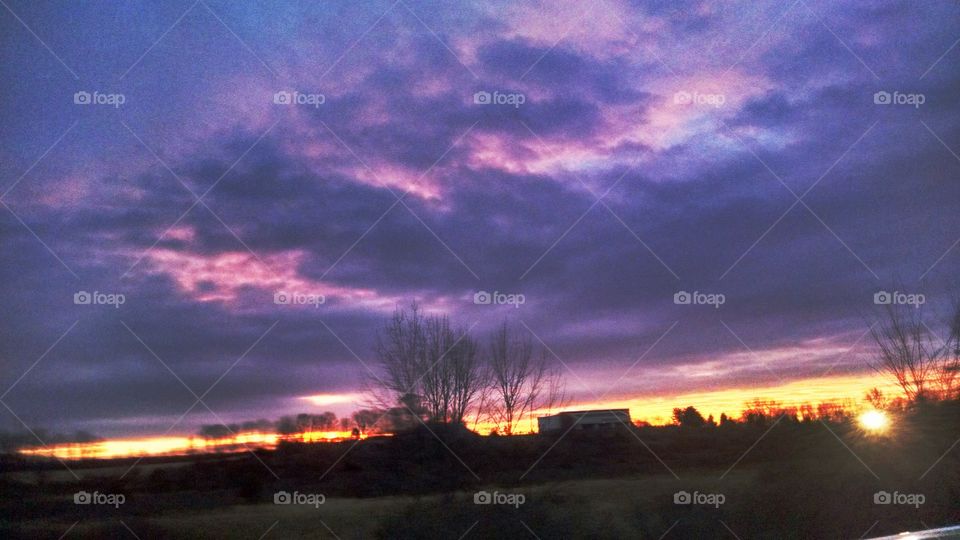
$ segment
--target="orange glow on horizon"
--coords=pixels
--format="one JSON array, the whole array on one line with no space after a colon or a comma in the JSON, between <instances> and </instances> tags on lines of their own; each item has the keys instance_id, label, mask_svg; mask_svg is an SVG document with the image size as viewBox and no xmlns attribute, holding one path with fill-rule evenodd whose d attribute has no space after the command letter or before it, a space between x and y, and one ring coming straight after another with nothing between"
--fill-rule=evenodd
<instances>
[{"instance_id":1,"label":"orange glow on horizon","mask_svg":"<svg viewBox=\"0 0 960 540\"><path fill-rule=\"evenodd\" d=\"M890 399L902 396L902 392L883 375L869 373L861 375L845 375L795 380L776 385L760 387L745 387L628 399L611 399L600 402L582 402L564 409L569 410L596 408L629 408L632 421L646 421L653 425L671 424L673 408L693 406L705 417L712 415L718 421L722 413L733 419L739 418L746 405L754 400L775 401L785 407L797 407L803 404L811 404L815 406L820 403L849 401L856 405L862 404L866 393L872 388L877 387Z\"/></svg>"},{"instance_id":2,"label":"orange glow on horizon","mask_svg":"<svg viewBox=\"0 0 960 540\"><path fill-rule=\"evenodd\" d=\"M671 424L673 408L695 406L704 417L712 415L717 422L723 413L736 420L747 404L754 400L775 401L783 407L797 407L803 404L835 403L844 402L852 405L851 413L859 413L867 391L876 386L890 399L901 396L901 392L883 376L874 374L855 376L838 376L797 380L773 386L733 388L720 390L622 399L611 398L600 401L580 401L561 408L537 411L517 424L512 434L528 434L537 432L537 417L570 410L628 408L633 422L643 421L655 425ZM336 442L351 439L351 431L312 431L288 435L259 432L245 432L221 439L207 439L197 436L171 436L105 440L86 443L67 443L21 449L23 455L65 459L114 458L148 456L170 456L209 453L231 453L260 448L273 449L282 441L303 442ZM491 422L468 418L466 426L481 434L489 434L496 426Z\"/></svg>"},{"instance_id":3,"label":"orange glow on horizon","mask_svg":"<svg viewBox=\"0 0 960 540\"><path fill-rule=\"evenodd\" d=\"M65 459L103 459L146 456L173 456L200 453L231 453L257 449L274 449L281 441L310 443L317 442L336 442L351 439L352 433L348 431L312 431L308 432L286 435L258 432L242 432L230 437L215 439L207 439L200 437L178 436L149 437L133 439L112 439L83 443L70 443L54 444L43 447L21 449L19 452L24 455ZM359 438L364 439L369 435L361 434Z\"/></svg>"}]
</instances>

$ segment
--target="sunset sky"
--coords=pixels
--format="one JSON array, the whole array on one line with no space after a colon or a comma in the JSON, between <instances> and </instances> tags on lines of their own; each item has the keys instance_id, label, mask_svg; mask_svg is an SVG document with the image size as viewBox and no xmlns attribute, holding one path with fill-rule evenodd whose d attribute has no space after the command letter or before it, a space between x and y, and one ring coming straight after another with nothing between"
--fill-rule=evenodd
<instances>
[{"instance_id":1,"label":"sunset sky","mask_svg":"<svg viewBox=\"0 0 960 540\"><path fill-rule=\"evenodd\" d=\"M361 406L376 330L396 307L415 300L483 336L507 318L562 364L575 405L631 405L636 416L655 417L684 404L735 414L750 397L801 400L854 398L881 381L866 367L878 291L924 294L923 310L944 311L957 290L960 263L960 92L960 5L951 1L915 3L756 2L418 2L225 2L5 2L0 11L0 247L0 403L0 430L90 431L105 436L191 433L200 425L329 410L344 414ZM475 304L480 291L498 292L523 304ZM323 304L276 303L280 291L296 299L324 298ZM681 292L700 293L691 305L674 303Z\"/></svg>"}]
</instances>

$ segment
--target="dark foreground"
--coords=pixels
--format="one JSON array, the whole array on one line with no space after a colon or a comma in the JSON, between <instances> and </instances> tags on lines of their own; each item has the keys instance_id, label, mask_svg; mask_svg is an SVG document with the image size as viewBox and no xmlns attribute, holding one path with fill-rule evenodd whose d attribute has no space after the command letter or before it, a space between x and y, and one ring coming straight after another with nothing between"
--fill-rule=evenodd
<instances>
[{"instance_id":1,"label":"dark foreground","mask_svg":"<svg viewBox=\"0 0 960 540\"><path fill-rule=\"evenodd\" d=\"M868 435L852 421L799 421L774 416L716 427L649 427L603 435L484 437L438 425L394 437L353 442L282 446L279 450L229 455L143 460L127 474L134 460L116 460L68 464L80 481L58 463L36 463L8 457L3 461L0 538L186 538L744 538L860 538L960 524L960 406L943 402L900 414L887 435ZM75 504L76 493L87 492L91 504Z\"/></svg>"}]
</instances>

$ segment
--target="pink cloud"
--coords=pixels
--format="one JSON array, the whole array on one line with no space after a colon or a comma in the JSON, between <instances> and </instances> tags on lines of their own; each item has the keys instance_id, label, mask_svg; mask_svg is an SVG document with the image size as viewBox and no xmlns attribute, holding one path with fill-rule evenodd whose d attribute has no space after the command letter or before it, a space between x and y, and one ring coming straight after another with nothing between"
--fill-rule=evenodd
<instances>
[{"instance_id":1,"label":"pink cloud","mask_svg":"<svg viewBox=\"0 0 960 540\"><path fill-rule=\"evenodd\" d=\"M307 253L300 250L288 251L260 258L246 252L226 252L213 255L207 255L164 249L154 249L144 259L149 272L169 275L184 294L194 300L202 302L221 302L236 306L244 290L256 289L264 292L264 301L273 302L274 293L284 292L290 295L313 295L324 298L321 303L335 301L339 304L353 305L364 309L391 310L400 301L399 297L382 295L374 289L342 286L303 277L297 272Z\"/></svg>"}]
</instances>

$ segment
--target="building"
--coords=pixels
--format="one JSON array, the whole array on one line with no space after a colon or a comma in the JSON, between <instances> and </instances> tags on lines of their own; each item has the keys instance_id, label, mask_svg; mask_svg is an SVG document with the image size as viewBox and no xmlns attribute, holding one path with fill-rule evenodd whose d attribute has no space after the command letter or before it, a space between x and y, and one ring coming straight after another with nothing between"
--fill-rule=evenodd
<instances>
[{"instance_id":1,"label":"building","mask_svg":"<svg viewBox=\"0 0 960 540\"><path fill-rule=\"evenodd\" d=\"M540 434L557 433L565 433L569 431L589 431L612 430L618 427L631 426L630 414L628 409L609 409L603 410L568 411L549 416L538 417L538 430Z\"/></svg>"}]
</instances>

